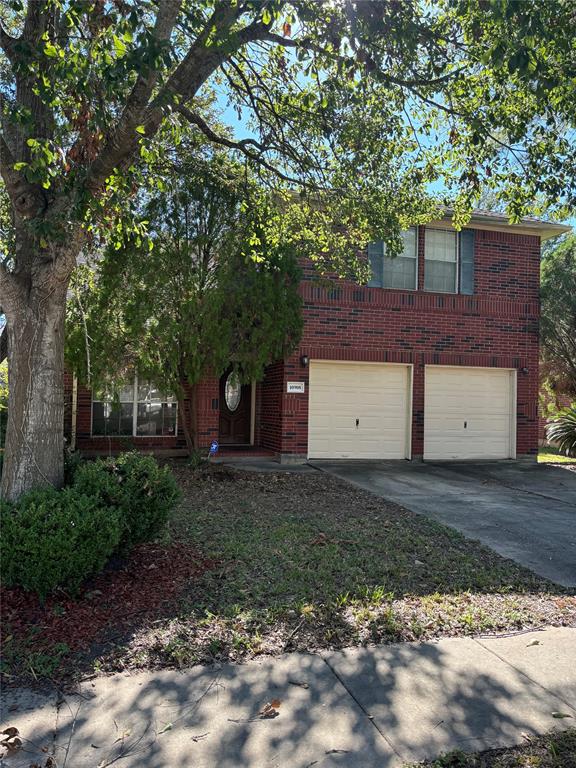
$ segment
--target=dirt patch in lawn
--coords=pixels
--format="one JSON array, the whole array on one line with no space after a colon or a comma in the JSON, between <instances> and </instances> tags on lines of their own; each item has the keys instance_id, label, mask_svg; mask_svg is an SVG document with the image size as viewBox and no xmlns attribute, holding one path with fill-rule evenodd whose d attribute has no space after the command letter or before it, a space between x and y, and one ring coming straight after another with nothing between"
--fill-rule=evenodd
<instances>
[{"instance_id":1,"label":"dirt patch in lawn","mask_svg":"<svg viewBox=\"0 0 576 768\"><path fill-rule=\"evenodd\" d=\"M169 545L147 544L137 546L126 559L113 559L103 573L85 584L80 594L74 598L59 590L42 605L36 595L18 588L0 588L0 619L3 631L2 669L9 683L11 679L63 677L73 676L74 670L69 668L70 658L89 652L97 641L110 643L114 637L125 638L135 626L166 614L185 585L215 564L202 556L188 544L174 543Z\"/></svg>"},{"instance_id":2,"label":"dirt patch in lawn","mask_svg":"<svg viewBox=\"0 0 576 768\"><path fill-rule=\"evenodd\" d=\"M571 728L561 732L553 732L544 736L525 736L525 743L516 747L492 750L473 754L465 753L460 751L449 754L435 760L411 765L406 768L466 768L576 768L576 729Z\"/></svg>"}]
</instances>

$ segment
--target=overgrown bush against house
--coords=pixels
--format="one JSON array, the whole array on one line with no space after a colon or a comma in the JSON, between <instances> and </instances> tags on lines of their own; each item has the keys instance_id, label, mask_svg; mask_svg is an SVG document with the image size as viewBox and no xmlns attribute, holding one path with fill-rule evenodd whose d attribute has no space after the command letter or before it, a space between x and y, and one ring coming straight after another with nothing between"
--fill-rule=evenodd
<instances>
[{"instance_id":1,"label":"overgrown bush against house","mask_svg":"<svg viewBox=\"0 0 576 768\"><path fill-rule=\"evenodd\" d=\"M566 455L576 457L576 404L572 404L570 407L559 412L558 416L546 426L546 433L548 441L557 446L560 451Z\"/></svg>"},{"instance_id":2,"label":"overgrown bush against house","mask_svg":"<svg viewBox=\"0 0 576 768\"><path fill-rule=\"evenodd\" d=\"M120 549L126 549L135 544L152 539L159 534L166 524L171 510L179 499L179 488L173 475L168 467L161 467L153 457L140 455L134 452L124 454L116 458L87 462L76 469L72 487L78 492L99 499L103 505L114 507L119 510L122 527Z\"/></svg>"},{"instance_id":3,"label":"overgrown bush against house","mask_svg":"<svg viewBox=\"0 0 576 768\"><path fill-rule=\"evenodd\" d=\"M0 572L5 586L19 586L37 593L42 599L57 587L62 587L73 594L87 577L100 571L119 544L122 531L118 509L104 506L100 498L87 496L70 489L59 490L50 488L30 492L22 497L17 504L0 503L2 522L0 541Z\"/></svg>"}]
</instances>

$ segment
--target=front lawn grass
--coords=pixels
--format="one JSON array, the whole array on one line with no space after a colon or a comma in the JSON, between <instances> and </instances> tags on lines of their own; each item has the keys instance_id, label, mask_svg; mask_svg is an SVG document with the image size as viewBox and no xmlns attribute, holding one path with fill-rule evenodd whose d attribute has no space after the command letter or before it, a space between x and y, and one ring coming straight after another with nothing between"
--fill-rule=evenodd
<instances>
[{"instance_id":1,"label":"front lawn grass","mask_svg":"<svg viewBox=\"0 0 576 768\"><path fill-rule=\"evenodd\" d=\"M196 469L174 462L173 467L184 495L171 520L168 540L157 545L164 560L151 553L141 555L141 574L133 570L139 561L120 563L75 599L56 594L42 607L16 601L11 621L5 622L4 671L12 683L44 677L55 679L135 668L185 667L198 663L244 660L255 656L297 650L311 651L372 643L410 641L438 637L514 631L551 625L576 625L575 593L553 584L455 531L319 471L307 474L239 472L218 464ZM56 631L62 620L70 630L65 637ZM172 562L170 552L181 552L180 560ZM181 555L190 551L190 563Z\"/></svg>"},{"instance_id":2,"label":"front lawn grass","mask_svg":"<svg viewBox=\"0 0 576 768\"><path fill-rule=\"evenodd\" d=\"M171 664L182 665L293 650L308 650L376 642L414 640L438 636L499 632L555 624L576 624L576 597L452 529L448 528L320 472L311 474L239 472L216 466L193 472L186 468L176 469L185 496L172 523L172 536L197 548L220 564L189 585L178 616L132 642L130 656L141 666Z\"/></svg>"},{"instance_id":3,"label":"front lawn grass","mask_svg":"<svg viewBox=\"0 0 576 768\"><path fill-rule=\"evenodd\" d=\"M471 754L458 751L443 756L433 761L415 764L407 768L467 768L576 768L576 729L571 728L562 732L555 732L539 737L530 737L525 744L516 747L492 750L479 753Z\"/></svg>"},{"instance_id":4,"label":"front lawn grass","mask_svg":"<svg viewBox=\"0 0 576 768\"><path fill-rule=\"evenodd\" d=\"M558 449L552 446L546 446L541 448L538 454L538 463L555 463L572 464L576 465L576 457L569 457L562 453L560 453Z\"/></svg>"}]
</instances>

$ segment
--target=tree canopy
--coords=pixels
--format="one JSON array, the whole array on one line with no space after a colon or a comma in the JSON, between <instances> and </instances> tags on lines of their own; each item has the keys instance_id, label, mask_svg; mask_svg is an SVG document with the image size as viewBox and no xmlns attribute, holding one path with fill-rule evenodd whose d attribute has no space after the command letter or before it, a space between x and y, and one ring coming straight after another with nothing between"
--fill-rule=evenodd
<instances>
[{"instance_id":1,"label":"tree canopy","mask_svg":"<svg viewBox=\"0 0 576 768\"><path fill-rule=\"evenodd\" d=\"M282 214L282 203L246 177L241 168L217 154L204 160L167 163L157 177L164 191L148 195L140 214L148 223L151 249L129 237L121 248L110 246L95 263L79 266L72 281L66 328L67 360L82 382L97 388L118 386L135 373L177 396L182 415L191 389L190 418L181 420L189 449L197 448L195 386L205 377L219 376L231 366L243 383L262 378L265 366L287 355L298 341L301 330L298 255L293 238L267 240L270 231L264 222ZM250 246L257 242L260 259L251 258Z\"/></svg>"},{"instance_id":2,"label":"tree canopy","mask_svg":"<svg viewBox=\"0 0 576 768\"><path fill-rule=\"evenodd\" d=\"M541 347L543 370L548 385L559 394L569 396L576 399L576 236L570 234L544 253L541 272Z\"/></svg>"},{"instance_id":3,"label":"tree canopy","mask_svg":"<svg viewBox=\"0 0 576 768\"><path fill-rule=\"evenodd\" d=\"M572 0L443 0L439 2L360 0L92 0L5 0L0 17L1 173L11 221L0 256L0 305L7 316L11 399L2 489L12 498L30 486L61 482L63 326L68 283L81 249L93 248L99 238L120 242L128 235L136 242L146 237L146 224L130 216L129 200L140 187L156 183L147 171L168 146L178 146L184 124L212 143L229 149L258 171L263 182L301 193L299 207L292 206L293 220L316 245L319 262L331 261L338 272L358 268L357 253L369 239L385 239L391 252L400 247L399 229L432 217L435 190L449 196L460 226L483 186L493 185L513 218L533 208L535 199L557 211L575 202L574 130L575 60L572 36L575 10Z\"/></svg>"}]
</instances>

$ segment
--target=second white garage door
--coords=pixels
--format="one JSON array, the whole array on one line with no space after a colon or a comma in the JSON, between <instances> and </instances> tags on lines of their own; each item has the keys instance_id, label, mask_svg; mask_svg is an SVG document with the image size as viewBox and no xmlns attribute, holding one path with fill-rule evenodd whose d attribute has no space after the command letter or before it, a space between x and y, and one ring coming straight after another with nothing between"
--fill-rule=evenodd
<instances>
[{"instance_id":1,"label":"second white garage door","mask_svg":"<svg viewBox=\"0 0 576 768\"><path fill-rule=\"evenodd\" d=\"M409 457L410 368L403 365L311 361L310 366L309 393L309 431L308 452L309 458L402 459Z\"/></svg>"},{"instance_id":2,"label":"second white garage door","mask_svg":"<svg viewBox=\"0 0 576 768\"><path fill-rule=\"evenodd\" d=\"M515 371L504 369L426 366L425 381L424 458L429 460L480 459L506 459L515 457L515 424L513 416L515 408Z\"/></svg>"}]
</instances>

